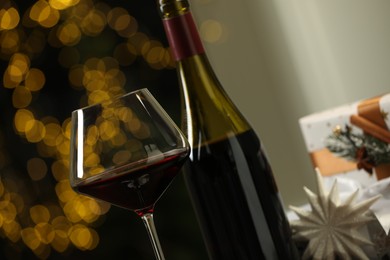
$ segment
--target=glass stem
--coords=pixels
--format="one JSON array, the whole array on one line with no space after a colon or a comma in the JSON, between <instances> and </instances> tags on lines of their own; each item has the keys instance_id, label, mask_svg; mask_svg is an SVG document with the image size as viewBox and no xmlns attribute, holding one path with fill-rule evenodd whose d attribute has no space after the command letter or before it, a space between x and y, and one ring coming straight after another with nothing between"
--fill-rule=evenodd
<instances>
[{"instance_id":1,"label":"glass stem","mask_svg":"<svg viewBox=\"0 0 390 260\"><path fill-rule=\"evenodd\" d=\"M157 260L165 260L164 256L158 237L157 232L155 228L153 217L153 215L152 213L148 213L146 214L145 214L141 217L145 225L152 244L153 249Z\"/></svg>"}]
</instances>

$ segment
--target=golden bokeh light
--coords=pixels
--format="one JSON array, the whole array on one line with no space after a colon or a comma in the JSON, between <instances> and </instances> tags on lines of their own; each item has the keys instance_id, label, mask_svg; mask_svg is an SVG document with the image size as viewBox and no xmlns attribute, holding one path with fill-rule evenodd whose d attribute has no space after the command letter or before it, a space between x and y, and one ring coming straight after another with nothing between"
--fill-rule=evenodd
<instances>
[{"instance_id":1,"label":"golden bokeh light","mask_svg":"<svg viewBox=\"0 0 390 260\"><path fill-rule=\"evenodd\" d=\"M65 157L69 156L70 152L70 140L66 138L64 138L63 137L62 142L61 142L56 146L58 151L59 152L61 156Z\"/></svg>"},{"instance_id":2,"label":"golden bokeh light","mask_svg":"<svg viewBox=\"0 0 390 260\"><path fill-rule=\"evenodd\" d=\"M101 59L97 58L91 58L86 61L83 66L77 65L72 67L69 73L69 79L73 86L77 88L84 87L88 92L88 104L90 105L110 100L114 96L124 94L123 87L126 81L126 78L123 72L119 70L119 64L117 60L111 57L105 57Z\"/></svg>"},{"instance_id":3,"label":"golden bokeh light","mask_svg":"<svg viewBox=\"0 0 390 260\"><path fill-rule=\"evenodd\" d=\"M81 21L88 13L93 7L94 9L94 5L93 1L89 0L82 0L73 8L71 9L69 17L71 19Z\"/></svg>"},{"instance_id":4,"label":"golden bokeh light","mask_svg":"<svg viewBox=\"0 0 390 260\"><path fill-rule=\"evenodd\" d=\"M151 137L151 132L149 127L146 123L142 122L141 121L140 127L132 131L133 135L137 138L143 140L141 139L146 139Z\"/></svg>"},{"instance_id":5,"label":"golden bokeh light","mask_svg":"<svg viewBox=\"0 0 390 260\"><path fill-rule=\"evenodd\" d=\"M40 20L39 19L39 24L44 27L49 28L54 27L58 23L60 18L60 14L58 10L51 8L46 8L46 12L48 12L49 13L47 17L46 18L46 14L44 15L44 19ZM41 19L41 17L39 18Z\"/></svg>"},{"instance_id":6,"label":"golden bokeh light","mask_svg":"<svg viewBox=\"0 0 390 260\"><path fill-rule=\"evenodd\" d=\"M82 89L84 85L83 86L84 72L84 66L82 65L73 65L69 71L68 78L71 85L73 87L77 89Z\"/></svg>"},{"instance_id":7,"label":"golden bokeh light","mask_svg":"<svg viewBox=\"0 0 390 260\"><path fill-rule=\"evenodd\" d=\"M85 226L81 225L76 225L74 226L73 226L70 232L70 236L69 236L72 243L77 247L82 250L91 250L95 248L97 246L99 238L98 237L96 231L92 230Z\"/></svg>"},{"instance_id":8,"label":"golden bokeh light","mask_svg":"<svg viewBox=\"0 0 390 260\"><path fill-rule=\"evenodd\" d=\"M119 147L123 146L126 142L127 141L127 137L125 133L121 130L114 136L114 137L109 140L112 147Z\"/></svg>"},{"instance_id":9,"label":"golden bokeh light","mask_svg":"<svg viewBox=\"0 0 390 260\"><path fill-rule=\"evenodd\" d=\"M132 155L133 154L126 150L122 150L117 152L116 152L113 157L113 159L112 159L114 164L119 165L123 164L127 162L131 159Z\"/></svg>"},{"instance_id":10,"label":"golden bokeh light","mask_svg":"<svg viewBox=\"0 0 390 260\"><path fill-rule=\"evenodd\" d=\"M128 43L131 45L135 47L137 55L142 55L142 49L144 49L144 45L149 43L149 37L145 34L139 31L133 35L128 39Z\"/></svg>"},{"instance_id":11,"label":"golden bokeh light","mask_svg":"<svg viewBox=\"0 0 390 260\"><path fill-rule=\"evenodd\" d=\"M99 90L95 90L90 93L88 97L88 104L91 105L104 102L105 101L107 101L111 99L111 95L108 92Z\"/></svg>"},{"instance_id":12,"label":"golden bokeh light","mask_svg":"<svg viewBox=\"0 0 390 260\"><path fill-rule=\"evenodd\" d=\"M134 115L132 109L127 107L121 107L117 109L116 108L115 113L116 117L123 122L126 123L130 122L133 118Z\"/></svg>"},{"instance_id":13,"label":"golden bokeh light","mask_svg":"<svg viewBox=\"0 0 390 260\"><path fill-rule=\"evenodd\" d=\"M16 71L11 71L16 68L14 68L9 66L5 71L3 77L3 86L6 88L14 88L18 86L22 81L23 80L23 76L19 69L16 69Z\"/></svg>"},{"instance_id":14,"label":"golden bokeh light","mask_svg":"<svg viewBox=\"0 0 390 260\"><path fill-rule=\"evenodd\" d=\"M225 40L227 36L227 31L225 27L219 21L210 19L210 20L203 21L200 26L200 33L203 40L210 43L219 43Z\"/></svg>"},{"instance_id":15,"label":"golden bokeh light","mask_svg":"<svg viewBox=\"0 0 390 260\"><path fill-rule=\"evenodd\" d=\"M62 231L66 233L67 234L69 230L72 226L72 223L64 216L60 216L53 218L53 220L51 222L52 225L55 230Z\"/></svg>"},{"instance_id":16,"label":"golden bokeh light","mask_svg":"<svg viewBox=\"0 0 390 260\"><path fill-rule=\"evenodd\" d=\"M31 127L30 121L35 120L33 113L31 111L24 109L18 109L16 113L14 119L14 124L17 131L22 134L29 130L29 127Z\"/></svg>"},{"instance_id":17,"label":"golden bokeh light","mask_svg":"<svg viewBox=\"0 0 390 260\"><path fill-rule=\"evenodd\" d=\"M48 168L45 161L43 159L39 158L32 158L27 161L27 170L29 175L32 180L37 181L42 179L46 176L48 169Z\"/></svg>"},{"instance_id":18,"label":"golden bokeh light","mask_svg":"<svg viewBox=\"0 0 390 260\"><path fill-rule=\"evenodd\" d=\"M16 108L24 108L30 105L30 104L32 100L32 95L30 90L24 86L17 86L14 90L13 92L12 99L13 106Z\"/></svg>"},{"instance_id":19,"label":"golden bokeh light","mask_svg":"<svg viewBox=\"0 0 390 260\"><path fill-rule=\"evenodd\" d=\"M55 190L58 197L61 201L66 203L66 202L70 201L76 197L77 195L72 189L69 183L68 177L67 179L59 181L56 185Z\"/></svg>"},{"instance_id":20,"label":"golden bokeh light","mask_svg":"<svg viewBox=\"0 0 390 260\"><path fill-rule=\"evenodd\" d=\"M99 215L103 215L103 214L107 213L107 205L111 205L108 203L91 199L89 199L85 201L85 203L87 207L91 212L97 216Z\"/></svg>"},{"instance_id":21,"label":"golden bokeh light","mask_svg":"<svg viewBox=\"0 0 390 260\"><path fill-rule=\"evenodd\" d=\"M62 134L62 130L61 126L57 123L56 123L52 122L54 123L49 123L45 125L46 131L46 133L43 139L43 142L48 146L55 147L58 143L58 136Z\"/></svg>"},{"instance_id":22,"label":"golden bokeh light","mask_svg":"<svg viewBox=\"0 0 390 260\"><path fill-rule=\"evenodd\" d=\"M130 22L130 16L126 9L119 7L115 7L117 8L112 8L109 12L107 16L108 23L111 28L117 31L122 30L126 28Z\"/></svg>"},{"instance_id":23,"label":"golden bokeh light","mask_svg":"<svg viewBox=\"0 0 390 260\"><path fill-rule=\"evenodd\" d=\"M45 9L50 8L50 6L46 1L42 0L39 0L35 2L35 3L31 8L30 13L29 11L29 16L32 20L37 21L42 20L44 17L45 19L44 14L47 18L48 17L48 13L46 10L46 14L44 11Z\"/></svg>"},{"instance_id":24,"label":"golden bokeh light","mask_svg":"<svg viewBox=\"0 0 390 260\"><path fill-rule=\"evenodd\" d=\"M32 250L33 250L37 249L40 245L40 241L36 232L34 228L30 227L24 228L26 229L21 230L21 236L24 243Z\"/></svg>"},{"instance_id":25,"label":"golden bokeh light","mask_svg":"<svg viewBox=\"0 0 390 260\"><path fill-rule=\"evenodd\" d=\"M74 199L67 201L63 209L66 216L69 221L73 223L78 223L82 221L84 221L87 223L91 223L95 221L99 218L100 215L96 214L94 213L96 212L91 211L89 207L88 202L92 200L92 199L84 196L76 195Z\"/></svg>"},{"instance_id":26,"label":"golden bokeh light","mask_svg":"<svg viewBox=\"0 0 390 260\"><path fill-rule=\"evenodd\" d=\"M127 122L126 126L130 132L135 133L140 130L142 122L136 117L134 117L136 116L132 117L130 121Z\"/></svg>"},{"instance_id":27,"label":"golden bokeh light","mask_svg":"<svg viewBox=\"0 0 390 260\"><path fill-rule=\"evenodd\" d=\"M14 82L20 83L22 80L27 68L24 66L22 66L26 64L22 64L18 62L14 62L14 63L9 65L7 72L10 76L10 78L15 79Z\"/></svg>"},{"instance_id":28,"label":"golden bokeh light","mask_svg":"<svg viewBox=\"0 0 390 260\"><path fill-rule=\"evenodd\" d=\"M30 59L26 54L20 53L16 53L11 57L10 61L10 65L17 67L23 75L27 73L31 63Z\"/></svg>"},{"instance_id":29,"label":"golden bokeh light","mask_svg":"<svg viewBox=\"0 0 390 260\"><path fill-rule=\"evenodd\" d=\"M99 64L101 64L105 67L98 68L101 70L106 71L106 74L110 72L111 71L115 70L115 71L119 72L119 65L116 59L112 57L108 56L107 56L100 59Z\"/></svg>"},{"instance_id":30,"label":"golden bokeh light","mask_svg":"<svg viewBox=\"0 0 390 260\"><path fill-rule=\"evenodd\" d=\"M43 27L48 28L54 27L59 21L60 17L60 14L58 10L51 7L51 5L47 2L43 0L38 0L32 7L30 11L30 18L38 23Z\"/></svg>"},{"instance_id":31,"label":"golden bokeh light","mask_svg":"<svg viewBox=\"0 0 390 260\"><path fill-rule=\"evenodd\" d=\"M104 120L112 120L116 121L117 125L119 123L118 120L118 119L115 115L115 108L113 107L112 106L113 103L112 100L110 100L101 104L102 108L101 114L96 121L98 122L102 122Z\"/></svg>"},{"instance_id":32,"label":"golden bokeh light","mask_svg":"<svg viewBox=\"0 0 390 260\"><path fill-rule=\"evenodd\" d=\"M3 222L3 226L5 223L9 223L13 221L14 221L17 215L17 210L15 206L11 201L3 200L0 204L0 214L2 218Z\"/></svg>"},{"instance_id":33,"label":"golden bokeh light","mask_svg":"<svg viewBox=\"0 0 390 260\"><path fill-rule=\"evenodd\" d=\"M50 218L50 213L47 207L46 207L42 205L36 205L32 207L31 207L29 211L32 221L36 224L49 222Z\"/></svg>"},{"instance_id":34,"label":"golden bokeh light","mask_svg":"<svg viewBox=\"0 0 390 260\"><path fill-rule=\"evenodd\" d=\"M120 70L118 68L114 68L107 71L106 70L105 77L106 83L110 85L109 90L110 91L114 94L118 94L117 91L111 90L111 88L115 89L116 88L121 89L123 95L123 88L126 82L126 77L124 73Z\"/></svg>"},{"instance_id":35,"label":"golden bokeh light","mask_svg":"<svg viewBox=\"0 0 390 260\"><path fill-rule=\"evenodd\" d=\"M82 20L80 26L81 29L84 34L90 36L95 36L101 33L105 27L106 25L106 18L103 12L100 11L96 9L92 9Z\"/></svg>"},{"instance_id":36,"label":"golden bokeh light","mask_svg":"<svg viewBox=\"0 0 390 260\"><path fill-rule=\"evenodd\" d=\"M161 43L161 42L153 40L148 40L144 42L143 43L141 49L141 54L150 66L154 69L158 70L163 69L169 67L173 67L173 59L172 59L168 49L164 48Z\"/></svg>"},{"instance_id":37,"label":"golden bokeh light","mask_svg":"<svg viewBox=\"0 0 390 260\"><path fill-rule=\"evenodd\" d=\"M154 68L157 69L161 69L165 68L167 63L166 57L166 49L161 46L154 46L149 50L145 56L145 58L150 65Z\"/></svg>"},{"instance_id":38,"label":"golden bokeh light","mask_svg":"<svg viewBox=\"0 0 390 260\"><path fill-rule=\"evenodd\" d=\"M54 177L57 181L60 181L65 180L69 178L69 161L65 160L58 160L54 162L53 163L51 166L51 170Z\"/></svg>"},{"instance_id":39,"label":"golden bokeh light","mask_svg":"<svg viewBox=\"0 0 390 260\"><path fill-rule=\"evenodd\" d=\"M72 125L71 124L71 118L70 117L66 118L63 122L61 128L62 126L62 130L64 137L68 140L70 140L71 130Z\"/></svg>"},{"instance_id":40,"label":"golden bokeh light","mask_svg":"<svg viewBox=\"0 0 390 260\"><path fill-rule=\"evenodd\" d=\"M125 38L128 38L135 34L138 30L138 24L136 20L123 8L119 7L117 7L110 10L107 16L108 23L110 27L114 30L121 36Z\"/></svg>"},{"instance_id":41,"label":"golden bokeh light","mask_svg":"<svg viewBox=\"0 0 390 260\"><path fill-rule=\"evenodd\" d=\"M84 157L84 167L89 167L91 168L99 164L100 162L100 156L98 154L94 153L89 153L91 154L86 154Z\"/></svg>"},{"instance_id":42,"label":"golden bokeh light","mask_svg":"<svg viewBox=\"0 0 390 260\"><path fill-rule=\"evenodd\" d=\"M80 105L90 105L111 100L115 96L125 94L128 76L126 67L141 61L148 65L150 69L160 70L174 67L174 63L167 48L163 47L162 43L141 32L138 22L127 10L121 7L110 7L107 3L91 0L36 0L29 4L23 13L15 7L12 2L6 8L0 9L0 58L7 62L2 73L2 85L10 94L13 113L13 123L14 131L22 141L36 148L36 154L27 159L20 171L36 186L53 181L52 187L57 197L48 203L43 200L37 203L38 196L29 194L22 184L11 178L0 182L0 235L13 243L25 244L40 259L48 259L53 250L60 253L71 252L68 248L75 247L81 250L93 250L99 244L99 236L94 229L103 222L100 217L110 210L111 204L80 195L71 188L69 181L70 130L71 126L70 118L56 118L51 115L52 111L45 108L46 91L51 91L56 85L47 84L53 76L50 66L46 67L41 63L47 48L56 49L57 59L58 63L68 74L68 85L81 94ZM149 138L151 133L149 128L134 115L133 111L124 107L116 110L106 107L103 117L93 126L89 127L84 150L86 171L93 176L104 171L102 160L108 160L112 164L121 164L134 159L145 151L137 138ZM84 48L90 41L107 43L105 32L110 31L114 39L111 52L105 52L103 56L86 52ZM5 167L10 163L7 153L0 144L0 167ZM112 158L106 159L100 155L108 148L112 153ZM129 139L129 135L133 135L134 139Z\"/></svg>"},{"instance_id":43,"label":"golden bokeh light","mask_svg":"<svg viewBox=\"0 0 390 260\"><path fill-rule=\"evenodd\" d=\"M77 5L80 1L81 0L49 0L48 2L52 8L59 10L64 10L70 7Z\"/></svg>"},{"instance_id":44,"label":"golden bokeh light","mask_svg":"<svg viewBox=\"0 0 390 260\"><path fill-rule=\"evenodd\" d=\"M19 23L20 19L19 12L13 7L12 7L8 9L0 9L0 30L10 30L15 28Z\"/></svg>"},{"instance_id":45,"label":"golden bokeh light","mask_svg":"<svg viewBox=\"0 0 390 260\"><path fill-rule=\"evenodd\" d=\"M8 30L0 34L0 43L1 53L8 55L10 55L18 51L20 47L20 38L21 38L18 31L15 29L13 30Z\"/></svg>"},{"instance_id":46,"label":"golden bokeh light","mask_svg":"<svg viewBox=\"0 0 390 260\"><path fill-rule=\"evenodd\" d=\"M56 229L55 231L54 229L54 237L51 243L51 247L52 246L54 250L61 253L66 251L68 249L70 241L68 236L67 233L67 232L60 230Z\"/></svg>"},{"instance_id":47,"label":"golden bokeh light","mask_svg":"<svg viewBox=\"0 0 390 260\"><path fill-rule=\"evenodd\" d=\"M9 88L14 88L18 86L25 79L25 75L26 75L30 68L30 59L24 54L19 53L15 53L11 58L8 66L4 73L3 78L4 87Z\"/></svg>"},{"instance_id":48,"label":"golden bokeh light","mask_svg":"<svg viewBox=\"0 0 390 260\"><path fill-rule=\"evenodd\" d=\"M36 143L42 141L46 133L46 129L44 125L41 121L37 120L29 120L26 124L26 129L25 136L28 141L32 143Z\"/></svg>"},{"instance_id":49,"label":"golden bokeh light","mask_svg":"<svg viewBox=\"0 0 390 260\"><path fill-rule=\"evenodd\" d=\"M12 221L6 222L4 222L2 228L5 234L12 242L16 243L21 237L21 227L20 225L17 221L13 220Z\"/></svg>"},{"instance_id":50,"label":"golden bokeh light","mask_svg":"<svg viewBox=\"0 0 390 260\"><path fill-rule=\"evenodd\" d=\"M53 240L55 236L55 233L52 226L47 222L49 221L44 221L46 222L41 222L37 224L36 225L34 228L38 238L39 239L41 243L46 244L46 245L51 243Z\"/></svg>"},{"instance_id":51,"label":"golden bokeh light","mask_svg":"<svg viewBox=\"0 0 390 260\"><path fill-rule=\"evenodd\" d=\"M23 80L23 72L20 67L13 65L9 65L4 74L4 83L5 87L9 88L13 88L19 85Z\"/></svg>"},{"instance_id":52,"label":"golden bokeh light","mask_svg":"<svg viewBox=\"0 0 390 260\"><path fill-rule=\"evenodd\" d=\"M94 146L97 142L99 138L99 131L96 125L91 125L93 126L89 126L87 130L85 143L90 146Z\"/></svg>"},{"instance_id":53,"label":"golden bokeh light","mask_svg":"<svg viewBox=\"0 0 390 260\"><path fill-rule=\"evenodd\" d=\"M39 69L35 68L31 68L26 75L25 80L25 86L28 90L33 91L37 91L41 90L44 85L46 80L45 77L44 73Z\"/></svg>"},{"instance_id":54,"label":"golden bokeh light","mask_svg":"<svg viewBox=\"0 0 390 260\"><path fill-rule=\"evenodd\" d=\"M57 32L57 36L61 43L67 46L73 46L80 42L81 36L81 32L79 28L76 24L72 22L68 22L68 23L63 24L59 27Z\"/></svg>"},{"instance_id":55,"label":"golden bokeh light","mask_svg":"<svg viewBox=\"0 0 390 260\"><path fill-rule=\"evenodd\" d=\"M98 127L99 133L100 138L104 141L107 141L119 134L119 122L116 120L103 120L99 123Z\"/></svg>"},{"instance_id":56,"label":"golden bokeh light","mask_svg":"<svg viewBox=\"0 0 390 260\"><path fill-rule=\"evenodd\" d=\"M99 70L90 70L86 72L84 76L84 85L86 89L92 92L95 91L107 88L104 72Z\"/></svg>"}]
</instances>

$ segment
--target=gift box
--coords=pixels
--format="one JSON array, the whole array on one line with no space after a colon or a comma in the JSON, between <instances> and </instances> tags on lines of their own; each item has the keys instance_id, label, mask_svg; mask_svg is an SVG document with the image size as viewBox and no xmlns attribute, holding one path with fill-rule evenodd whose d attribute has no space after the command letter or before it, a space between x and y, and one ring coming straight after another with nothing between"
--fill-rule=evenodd
<instances>
[{"instance_id":1,"label":"gift box","mask_svg":"<svg viewBox=\"0 0 390 260\"><path fill-rule=\"evenodd\" d=\"M390 93L359 101L306 116L300 119L299 122L306 146L314 167L319 168L322 175L332 179L340 177L353 180L361 186L365 187L390 176L390 117L389 113L390 109Z\"/></svg>"},{"instance_id":2,"label":"gift box","mask_svg":"<svg viewBox=\"0 0 390 260\"><path fill-rule=\"evenodd\" d=\"M330 109L303 117L299 121L303 137L314 168L318 168L318 172L322 175L323 183L328 193L336 179L341 201L348 200L348 196L359 189L358 203L373 196L380 195L379 200L369 208L375 217L376 221L369 223L361 228L366 229L367 237L376 246L371 255L376 256L369 259L389 259L390 255L390 126L390 93L362 100ZM290 215L289 219L293 219Z\"/></svg>"}]
</instances>

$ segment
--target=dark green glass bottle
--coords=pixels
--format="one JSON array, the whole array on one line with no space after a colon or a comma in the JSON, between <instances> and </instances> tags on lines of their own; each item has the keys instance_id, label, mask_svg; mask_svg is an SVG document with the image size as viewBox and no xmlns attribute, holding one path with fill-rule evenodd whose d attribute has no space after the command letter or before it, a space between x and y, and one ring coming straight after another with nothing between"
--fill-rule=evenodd
<instances>
[{"instance_id":1,"label":"dark green glass bottle","mask_svg":"<svg viewBox=\"0 0 390 260\"><path fill-rule=\"evenodd\" d=\"M182 130L187 136L192 148L189 164L185 166L185 178L200 224L210 258L223 260L232 259L238 260L253 259L298 259L296 250L291 237L290 227L283 208L270 166L262 149L261 143L252 128L227 95L217 78L208 60L191 13L188 0L158 0L159 8L166 34L176 62L182 97Z\"/></svg>"}]
</instances>

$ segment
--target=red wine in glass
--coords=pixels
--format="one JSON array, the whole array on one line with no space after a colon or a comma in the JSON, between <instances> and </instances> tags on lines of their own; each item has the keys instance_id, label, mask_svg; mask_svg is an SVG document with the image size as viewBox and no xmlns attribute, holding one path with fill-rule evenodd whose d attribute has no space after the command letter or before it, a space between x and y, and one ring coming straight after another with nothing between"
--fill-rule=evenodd
<instances>
[{"instance_id":1,"label":"red wine in glass","mask_svg":"<svg viewBox=\"0 0 390 260\"><path fill-rule=\"evenodd\" d=\"M117 206L133 211L139 215L143 221L150 237L155 255L157 260L163 260L164 257L154 225L153 218L154 205L162 195L179 172L185 160L189 155L190 149L187 139L176 125L147 89L141 89L106 102L75 110L72 114L71 149L70 154L70 184L78 192L110 203Z\"/></svg>"},{"instance_id":2,"label":"red wine in glass","mask_svg":"<svg viewBox=\"0 0 390 260\"><path fill-rule=\"evenodd\" d=\"M153 213L154 205L168 187L174 178L179 172L184 162L188 155L187 149L178 149L169 152L161 159L155 158L155 163L148 163L142 166L124 165L119 168L113 169L79 183L75 188L79 192L110 203L114 205L134 211L140 216L142 216L147 213ZM144 160L136 163L139 164L146 163Z\"/></svg>"}]
</instances>

